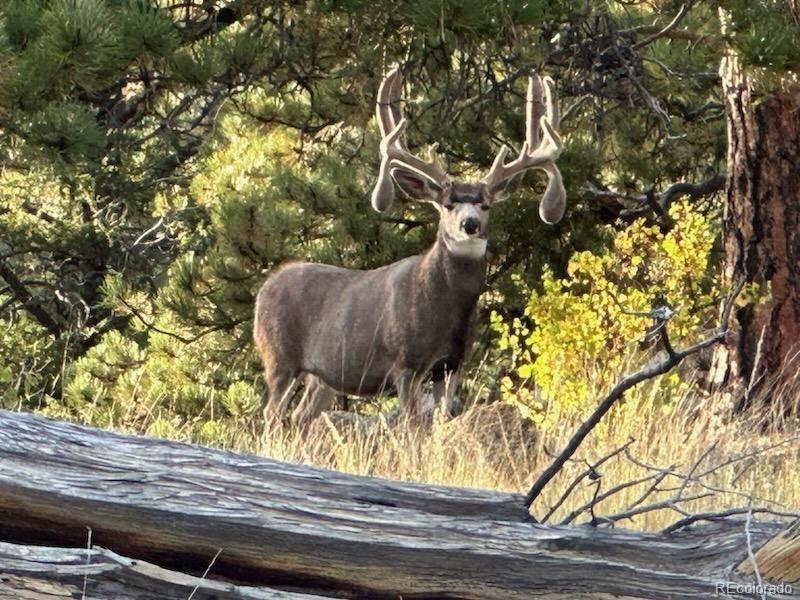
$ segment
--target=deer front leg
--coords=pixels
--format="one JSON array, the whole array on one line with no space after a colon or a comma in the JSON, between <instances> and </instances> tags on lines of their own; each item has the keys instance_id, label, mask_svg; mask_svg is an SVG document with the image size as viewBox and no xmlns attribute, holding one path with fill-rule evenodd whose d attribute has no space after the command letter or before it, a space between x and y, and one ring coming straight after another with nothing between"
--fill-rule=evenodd
<instances>
[{"instance_id":1,"label":"deer front leg","mask_svg":"<svg viewBox=\"0 0 800 600\"><path fill-rule=\"evenodd\" d=\"M434 379L433 384L433 396L436 408L442 410L445 417L449 418L455 414L456 406L456 402L455 393L458 381L458 371L454 371L444 370L440 379Z\"/></svg>"},{"instance_id":2,"label":"deer front leg","mask_svg":"<svg viewBox=\"0 0 800 600\"><path fill-rule=\"evenodd\" d=\"M401 369L394 378L394 383L397 390L399 405L402 413L409 417L416 417L422 415L421 396L421 378L415 372L410 369Z\"/></svg>"}]
</instances>

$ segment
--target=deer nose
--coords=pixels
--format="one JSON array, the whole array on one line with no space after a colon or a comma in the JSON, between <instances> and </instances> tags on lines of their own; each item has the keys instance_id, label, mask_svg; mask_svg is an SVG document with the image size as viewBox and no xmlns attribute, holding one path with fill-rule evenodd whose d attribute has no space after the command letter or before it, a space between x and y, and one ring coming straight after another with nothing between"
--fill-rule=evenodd
<instances>
[{"instance_id":1,"label":"deer nose","mask_svg":"<svg viewBox=\"0 0 800 600\"><path fill-rule=\"evenodd\" d=\"M473 217L469 217L462 220L460 225L463 231L469 235L473 235L477 233L480 227L480 223L478 219Z\"/></svg>"}]
</instances>

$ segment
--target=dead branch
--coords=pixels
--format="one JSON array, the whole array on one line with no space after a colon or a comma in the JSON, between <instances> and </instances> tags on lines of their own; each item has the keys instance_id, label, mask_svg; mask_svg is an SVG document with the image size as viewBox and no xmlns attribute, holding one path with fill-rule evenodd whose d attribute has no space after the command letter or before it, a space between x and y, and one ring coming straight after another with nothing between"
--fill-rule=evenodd
<instances>
[{"instance_id":1,"label":"dead branch","mask_svg":"<svg viewBox=\"0 0 800 600\"><path fill-rule=\"evenodd\" d=\"M715 466L698 475L692 475L678 471L674 465L664 468L648 464L632 456L629 451L625 451L625 456L628 461L645 470L654 471L660 475L658 482L659 485L666 477L670 476L680 480L679 485L671 487L658 487L657 483L651 493L656 491L664 493L679 491L686 488L684 484L688 481L693 485L707 491L739 496L749 500L770 503L768 499L756 496L737 490L713 485L703 480L706 476L718 471L721 466ZM726 459L720 465L725 466L736 464L737 460ZM751 457L751 452L740 456L738 460L744 461ZM782 505L773 502L777 507Z\"/></svg>"},{"instance_id":2,"label":"dead branch","mask_svg":"<svg viewBox=\"0 0 800 600\"><path fill-rule=\"evenodd\" d=\"M539 476L530 489L525 500L528 509L547 485L563 467L566 462L572 457L580 445L602 418L627 391L640 383L668 372L687 357L724 340L728 334L728 323L733 305L744 285L744 280L740 280L734 287L724 303L719 325L714 334L699 342L680 351L672 349L666 333L666 320L657 324L663 342L668 351L665 357L622 379L614 387L601 401L593 413L583 422L562 451L556 458Z\"/></svg>"},{"instance_id":3,"label":"dead branch","mask_svg":"<svg viewBox=\"0 0 800 600\"><path fill-rule=\"evenodd\" d=\"M668 36L670 32L674 30L689 11L691 3L686 4L682 4L677 14L667 26L633 45L633 49L640 49L663 37Z\"/></svg>"},{"instance_id":4,"label":"dead branch","mask_svg":"<svg viewBox=\"0 0 800 600\"><path fill-rule=\"evenodd\" d=\"M670 525L662 530L663 533L669 533L674 532L693 524L703 521L715 521L737 515L745 515L750 512L753 514L765 514L778 517L800 519L800 513L785 511L778 511L768 507L753 507L749 506L726 509L722 511L698 513L687 516Z\"/></svg>"},{"instance_id":5,"label":"dead branch","mask_svg":"<svg viewBox=\"0 0 800 600\"><path fill-rule=\"evenodd\" d=\"M578 517L585 512L590 511L594 511L594 507L599 503L606 500L610 497L624 490L658 478L659 474L652 474L637 479L619 484L613 487L602 494L595 493L591 501L574 510L565 517L559 524L566 525L570 524Z\"/></svg>"},{"instance_id":6,"label":"dead branch","mask_svg":"<svg viewBox=\"0 0 800 600\"><path fill-rule=\"evenodd\" d=\"M698 183L686 182L678 182L671 185L660 194L651 189L641 193L627 193L609 189L600 188L589 182L580 189L583 194L597 200L603 200L610 204L615 205L614 211L621 219L630 220L653 214L665 225L670 225L668 212L672 202L684 196L688 196L692 199L702 198L713 194L723 189L727 177L722 173L718 173Z\"/></svg>"},{"instance_id":7,"label":"dead branch","mask_svg":"<svg viewBox=\"0 0 800 600\"><path fill-rule=\"evenodd\" d=\"M546 523L552 516L563 504L572 493L577 486L587 477L593 474L601 466L609 460L623 452L627 452L628 447L636 440L630 437L627 442L592 464L591 464L574 479L541 520L540 523Z\"/></svg>"},{"instance_id":8,"label":"dead branch","mask_svg":"<svg viewBox=\"0 0 800 600\"><path fill-rule=\"evenodd\" d=\"M649 504L636 507L612 515L604 516L598 520L601 522L612 524L651 512L669 509L679 513L683 515L688 516L687 512L679 508L679 504L698 500L713 496L714 494L710 492L703 493L681 498L671 498Z\"/></svg>"},{"instance_id":9,"label":"dead branch","mask_svg":"<svg viewBox=\"0 0 800 600\"><path fill-rule=\"evenodd\" d=\"M185 574L165 569L141 560L134 560L96 546L88 549L79 549L0 543L0 600L67 598L102 600L310 600L325 597L289 592L267 587L248 587Z\"/></svg>"}]
</instances>

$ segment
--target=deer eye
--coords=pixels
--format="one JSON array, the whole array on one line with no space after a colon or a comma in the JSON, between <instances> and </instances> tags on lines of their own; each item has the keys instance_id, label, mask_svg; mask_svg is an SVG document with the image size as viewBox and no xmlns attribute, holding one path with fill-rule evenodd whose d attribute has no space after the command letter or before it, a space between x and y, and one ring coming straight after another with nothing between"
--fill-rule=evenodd
<instances>
[{"instance_id":1,"label":"deer eye","mask_svg":"<svg viewBox=\"0 0 800 600\"><path fill-rule=\"evenodd\" d=\"M455 204L453 203L448 203L444 205L445 207L448 211L452 211L455 207Z\"/></svg>"},{"instance_id":2,"label":"deer eye","mask_svg":"<svg viewBox=\"0 0 800 600\"><path fill-rule=\"evenodd\" d=\"M487 211L491 209L491 205L489 204L481 204L481 206L480 206L483 211Z\"/></svg>"}]
</instances>

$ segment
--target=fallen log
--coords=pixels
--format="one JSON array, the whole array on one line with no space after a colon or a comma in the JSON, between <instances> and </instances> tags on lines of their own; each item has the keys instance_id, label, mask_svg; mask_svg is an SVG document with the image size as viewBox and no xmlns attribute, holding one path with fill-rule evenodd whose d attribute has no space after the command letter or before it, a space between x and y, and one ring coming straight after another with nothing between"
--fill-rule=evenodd
<instances>
[{"instance_id":1,"label":"fallen log","mask_svg":"<svg viewBox=\"0 0 800 600\"><path fill-rule=\"evenodd\" d=\"M194 600L312 600L325 597L289 592L266 588L244 587L192 576L167 570L145 562L130 559L101 548L81 549L54 548L39 546L24 546L0 542L0 600L51 600L55 598L98 598L118 600L186 600L190 597Z\"/></svg>"},{"instance_id":2,"label":"fallen log","mask_svg":"<svg viewBox=\"0 0 800 600\"><path fill-rule=\"evenodd\" d=\"M632 599L761 598L762 594L732 585L719 595L720 585L750 583L754 578L732 570L748 556L748 547L756 549L786 526L778 522L751 522L747 534L742 519L693 526L665 535L599 528L541 526L527 516L522 495L404 483L357 476L155 439L123 435L0 410L0 542L83 548L90 530L92 543L133 559L145 560L161 567L201 575L216 556L208 578L332 597L402 598L591 598L620 596ZM791 588L788 595L767 597L800 597ZM87 598L116 598L88 593ZM4 565L0 562L0 590Z\"/></svg>"}]
</instances>

